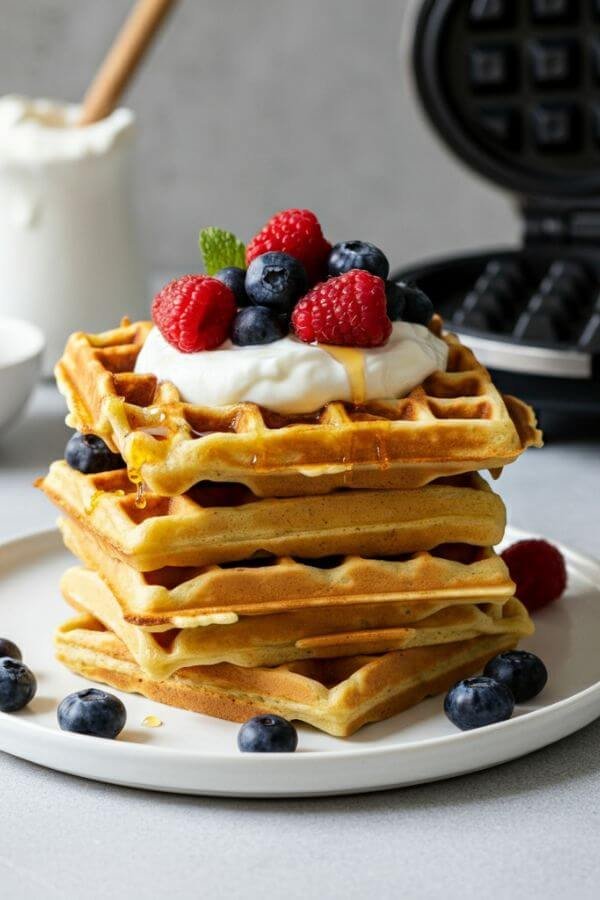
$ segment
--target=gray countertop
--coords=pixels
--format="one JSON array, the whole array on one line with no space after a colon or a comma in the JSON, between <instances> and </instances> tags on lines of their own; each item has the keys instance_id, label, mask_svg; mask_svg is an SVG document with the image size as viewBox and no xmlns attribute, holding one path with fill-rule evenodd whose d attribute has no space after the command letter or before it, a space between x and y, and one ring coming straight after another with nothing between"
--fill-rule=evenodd
<instances>
[{"instance_id":1,"label":"gray countertop","mask_svg":"<svg viewBox=\"0 0 600 900\"><path fill-rule=\"evenodd\" d=\"M243 801L196 798L146 793L79 780L0 754L0 778L4 827L0 844L0 881L3 897L31 898L164 896L187 897L299 898L309 896L356 898L373 897L437 898L598 897L600 886L600 720L570 738L513 763L451 781L373 795L301 801ZM505 472L498 486L508 505L511 523L599 556L600 443L584 430L567 441L553 441L541 452L532 451ZM29 488L34 477L43 472L49 460L61 456L67 432L62 424L63 405L52 386L39 387L27 416L0 444L0 539L51 525L56 515L41 495Z\"/></svg>"}]
</instances>

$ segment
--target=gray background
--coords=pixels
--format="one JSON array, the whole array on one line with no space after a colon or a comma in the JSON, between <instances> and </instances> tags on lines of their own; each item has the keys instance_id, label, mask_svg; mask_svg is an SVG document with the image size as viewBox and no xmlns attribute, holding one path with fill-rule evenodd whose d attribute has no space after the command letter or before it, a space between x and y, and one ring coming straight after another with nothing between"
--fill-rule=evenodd
<instances>
[{"instance_id":1,"label":"gray background","mask_svg":"<svg viewBox=\"0 0 600 900\"><path fill-rule=\"evenodd\" d=\"M455 164L419 118L407 86L406 64L400 61L399 39L408 0L183 0L165 29L127 99L140 118L139 161L137 187L146 256L152 269L197 270L197 228L208 223L228 227L247 240L273 211L288 206L308 206L318 213L329 236L337 240L360 237L381 245L396 264L455 249L509 241L517 238L518 226L506 199ZM0 0L0 93L15 92L78 100L132 2L127 0Z\"/></svg>"}]
</instances>

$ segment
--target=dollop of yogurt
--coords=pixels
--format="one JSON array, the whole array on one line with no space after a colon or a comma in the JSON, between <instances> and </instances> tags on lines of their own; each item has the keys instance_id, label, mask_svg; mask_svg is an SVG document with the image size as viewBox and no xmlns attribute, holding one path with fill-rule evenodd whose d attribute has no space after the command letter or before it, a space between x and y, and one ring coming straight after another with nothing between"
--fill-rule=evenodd
<instances>
[{"instance_id":1,"label":"dollop of yogurt","mask_svg":"<svg viewBox=\"0 0 600 900\"><path fill-rule=\"evenodd\" d=\"M293 415L313 412L331 401L363 402L370 400L405 396L435 370L446 370L448 346L423 325L395 321L389 341L381 347L367 349L339 348L305 343L290 335L270 344L240 347L228 341L215 350L188 354L179 351L165 340L156 326L151 330L137 359L135 372L153 374L161 381L169 381L177 387L184 401L210 407L226 406L245 401L253 402L281 414Z\"/></svg>"}]
</instances>

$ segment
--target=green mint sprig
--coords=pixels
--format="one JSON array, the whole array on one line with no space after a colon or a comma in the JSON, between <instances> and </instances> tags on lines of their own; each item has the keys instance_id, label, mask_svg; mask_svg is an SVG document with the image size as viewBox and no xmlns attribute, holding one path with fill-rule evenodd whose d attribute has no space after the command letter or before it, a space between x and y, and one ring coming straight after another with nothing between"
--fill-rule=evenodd
<instances>
[{"instance_id":1,"label":"green mint sprig","mask_svg":"<svg viewBox=\"0 0 600 900\"><path fill-rule=\"evenodd\" d=\"M199 248L203 258L206 274L213 275L222 268L232 266L245 268L245 245L233 233L211 226L201 230L199 237Z\"/></svg>"}]
</instances>

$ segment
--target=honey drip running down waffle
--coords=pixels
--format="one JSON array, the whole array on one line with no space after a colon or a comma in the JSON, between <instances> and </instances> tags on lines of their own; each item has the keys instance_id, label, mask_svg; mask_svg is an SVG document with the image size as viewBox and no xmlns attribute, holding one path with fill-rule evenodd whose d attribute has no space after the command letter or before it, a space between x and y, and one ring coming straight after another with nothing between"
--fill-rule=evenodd
<instances>
[{"instance_id":1,"label":"honey drip running down waffle","mask_svg":"<svg viewBox=\"0 0 600 900\"><path fill-rule=\"evenodd\" d=\"M320 344L321 349L328 353L335 359L342 364L346 372L350 386L353 405L360 405L365 403L366 399L366 381L364 356L360 349L350 347L332 346L324 344Z\"/></svg>"},{"instance_id":2,"label":"honey drip running down waffle","mask_svg":"<svg viewBox=\"0 0 600 900\"><path fill-rule=\"evenodd\" d=\"M418 488L442 476L484 469L496 470L515 460L527 446L542 444L532 410L517 399L499 395L487 372L453 334L444 335L449 352L447 372L435 372L403 399L370 401L360 404L330 403L311 415L281 416L248 402L216 409L183 402L175 386L134 370L136 359L152 325L142 321L96 335L81 333L73 334L56 369L57 380L70 408L68 423L77 429L92 430L123 456L129 468L139 474L149 491L162 496L176 496L205 480L243 483L258 496L301 496L326 493L341 487L373 489ZM360 394L360 375L351 375L357 369L353 354L344 354L346 368Z\"/></svg>"}]
</instances>

